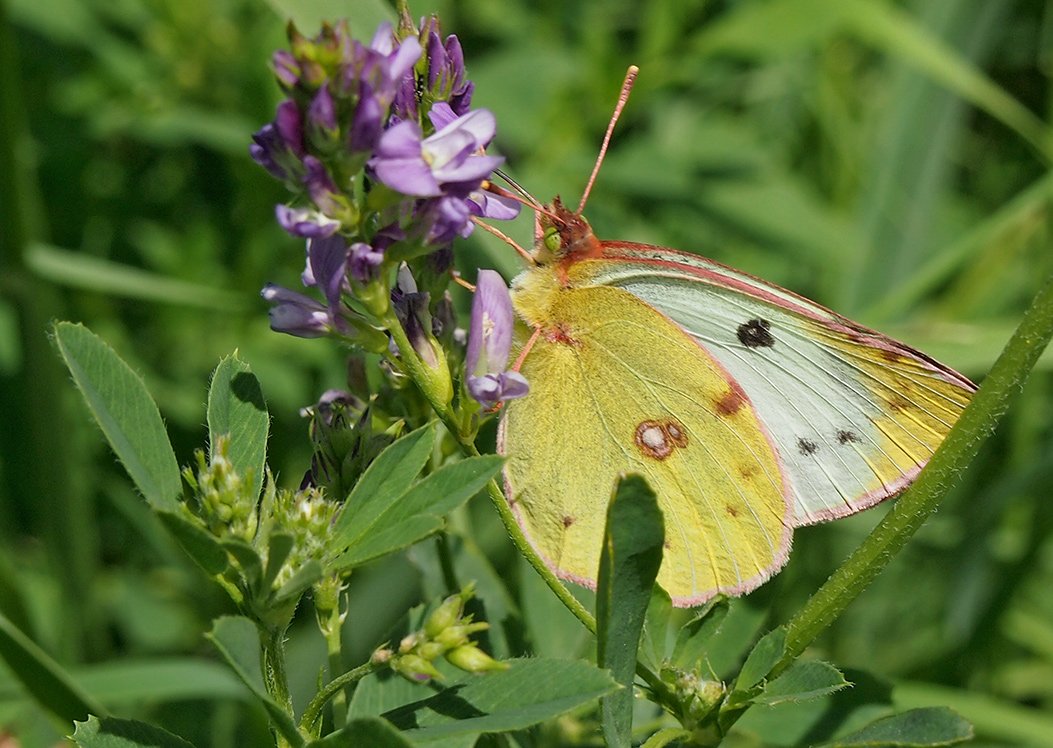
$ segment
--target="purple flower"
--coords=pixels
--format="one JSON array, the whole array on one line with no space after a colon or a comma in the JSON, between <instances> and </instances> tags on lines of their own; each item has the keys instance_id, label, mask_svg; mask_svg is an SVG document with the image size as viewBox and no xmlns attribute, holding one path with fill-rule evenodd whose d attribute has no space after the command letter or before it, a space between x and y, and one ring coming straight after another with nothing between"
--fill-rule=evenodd
<instances>
[{"instance_id":1,"label":"purple flower","mask_svg":"<svg viewBox=\"0 0 1053 748\"><path fill-rule=\"evenodd\" d=\"M475 216L497 220L511 220L519 214L521 208L521 204L511 199L492 194L484 190L480 189L471 192L466 201L467 209Z\"/></svg>"},{"instance_id":2,"label":"purple flower","mask_svg":"<svg viewBox=\"0 0 1053 748\"><path fill-rule=\"evenodd\" d=\"M302 157L305 154L302 117L299 108L293 100L286 100L278 105L274 125L289 149L298 156Z\"/></svg>"},{"instance_id":3,"label":"purple flower","mask_svg":"<svg viewBox=\"0 0 1053 748\"><path fill-rule=\"evenodd\" d=\"M419 217L429 227L426 238L427 243L433 245L445 245L453 241L457 236L466 237L472 233L474 226L470 220L471 214L469 208L464 199L444 196L427 202L424 209Z\"/></svg>"},{"instance_id":4,"label":"purple flower","mask_svg":"<svg viewBox=\"0 0 1053 748\"><path fill-rule=\"evenodd\" d=\"M335 103L327 85L323 85L318 91L310 103L307 112L308 129L314 138L323 143L334 141L339 131L339 126L337 121Z\"/></svg>"},{"instance_id":5,"label":"purple flower","mask_svg":"<svg viewBox=\"0 0 1053 748\"><path fill-rule=\"evenodd\" d=\"M381 132L384 113L384 108L370 85L364 81L360 83L359 97L353 117L348 136L348 146L352 152L360 152L371 151L375 146Z\"/></svg>"},{"instance_id":6,"label":"purple flower","mask_svg":"<svg viewBox=\"0 0 1053 748\"><path fill-rule=\"evenodd\" d=\"M391 25L386 23L381 25L368 47L355 43L354 50L344 70L342 83L345 91L354 91L359 81L366 82L385 109L390 106L398 89L407 78L412 79L412 69L422 52L419 41L414 37L409 37L396 46Z\"/></svg>"},{"instance_id":7,"label":"purple flower","mask_svg":"<svg viewBox=\"0 0 1053 748\"><path fill-rule=\"evenodd\" d=\"M438 367L439 361L432 343L432 323L429 307L430 294L423 292L419 292L409 267L403 264L398 273L396 286L391 295L392 306L398 319L405 331L410 343L425 364L434 369Z\"/></svg>"},{"instance_id":8,"label":"purple flower","mask_svg":"<svg viewBox=\"0 0 1053 748\"><path fill-rule=\"evenodd\" d=\"M336 215L340 209L338 189L330 176L324 164L314 156L306 156L302 162L305 169L304 184L311 199L319 210L328 216Z\"/></svg>"},{"instance_id":9,"label":"purple flower","mask_svg":"<svg viewBox=\"0 0 1053 748\"><path fill-rule=\"evenodd\" d=\"M371 245L363 242L356 242L350 246L350 257L348 263L348 270L352 278L361 283L367 283L376 277L377 271L384 259L384 253Z\"/></svg>"},{"instance_id":10,"label":"purple flower","mask_svg":"<svg viewBox=\"0 0 1053 748\"><path fill-rule=\"evenodd\" d=\"M300 75L300 67L295 57L288 50L280 50L275 52L272 58L272 66L276 76L280 84L287 89L291 89L295 87L299 81Z\"/></svg>"},{"instance_id":11,"label":"purple flower","mask_svg":"<svg viewBox=\"0 0 1053 748\"><path fill-rule=\"evenodd\" d=\"M331 312L335 313L340 303L350 250L344 239L339 234L328 237L308 240L306 253L307 257L306 266L301 278L305 286L319 288L325 297Z\"/></svg>"},{"instance_id":12,"label":"purple flower","mask_svg":"<svg viewBox=\"0 0 1053 748\"><path fill-rule=\"evenodd\" d=\"M456 116L466 114L469 110L474 85L467 81L462 49L458 38L452 34L443 41L437 16L431 16L421 22L419 37L425 49L425 62L421 84L425 89L425 99L434 102L448 102ZM405 109L410 115L400 119L416 119L417 92L404 86L397 95L394 108L397 113Z\"/></svg>"},{"instance_id":13,"label":"purple flower","mask_svg":"<svg viewBox=\"0 0 1053 748\"><path fill-rule=\"evenodd\" d=\"M340 222L329 218L319 211L303 208L295 208L279 203L275 208L276 217L279 223L286 231L292 235L310 239L327 237L333 235L340 228Z\"/></svg>"},{"instance_id":14,"label":"purple flower","mask_svg":"<svg viewBox=\"0 0 1053 748\"><path fill-rule=\"evenodd\" d=\"M269 311L270 325L273 330L298 337L309 338L320 337L328 334L332 328L330 311L316 301L304 295L273 284L268 284L261 290L261 296L273 305Z\"/></svg>"},{"instance_id":15,"label":"purple flower","mask_svg":"<svg viewBox=\"0 0 1053 748\"><path fill-rule=\"evenodd\" d=\"M529 390L528 382L519 372L506 370L511 345L514 320L510 296L505 282L496 271L483 269L479 271L473 304L466 356L466 385L471 396L486 407L492 407L501 401L525 396Z\"/></svg>"},{"instance_id":16,"label":"purple flower","mask_svg":"<svg viewBox=\"0 0 1053 748\"><path fill-rule=\"evenodd\" d=\"M464 197L497 167L503 158L477 154L493 137L496 125L493 115L487 110L476 110L454 120L423 141L420 129L415 122L401 122L383 133L378 142L375 156L369 163L379 181L402 194L421 197L431 197L458 192Z\"/></svg>"},{"instance_id":17,"label":"purple flower","mask_svg":"<svg viewBox=\"0 0 1053 748\"><path fill-rule=\"evenodd\" d=\"M273 176L280 180L286 180L290 178L290 172L281 164L289 160L290 153L283 139L273 124L266 124L252 136L253 142L250 146L250 155L256 162L262 166Z\"/></svg>"},{"instance_id":18,"label":"purple flower","mask_svg":"<svg viewBox=\"0 0 1053 748\"><path fill-rule=\"evenodd\" d=\"M456 35L450 35L443 44L436 27L429 31L427 42L428 76L427 84L435 100L447 101L457 115L462 115L468 112L474 85L465 79L465 71L462 47Z\"/></svg>"}]
</instances>

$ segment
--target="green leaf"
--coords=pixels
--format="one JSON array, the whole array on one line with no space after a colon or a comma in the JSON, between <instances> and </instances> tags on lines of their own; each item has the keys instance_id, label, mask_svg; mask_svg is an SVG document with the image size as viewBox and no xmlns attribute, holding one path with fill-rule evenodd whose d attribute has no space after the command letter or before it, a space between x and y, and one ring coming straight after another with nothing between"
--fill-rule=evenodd
<instances>
[{"instance_id":1,"label":"green leaf","mask_svg":"<svg viewBox=\"0 0 1053 748\"><path fill-rule=\"evenodd\" d=\"M387 508L375 516L371 524L356 524L350 529L351 544L337 562L340 567L353 566L407 546L442 527L442 516L476 494L500 469L504 459L500 456L488 455L469 458L447 465L423 479L401 496L395 496Z\"/></svg>"},{"instance_id":2,"label":"green leaf","mask_svg":"<svg viewBox=\"0 0 1053 748\"><path fill-rule=\"evenodd\" d=\"M330 548L334 551L334 555L346 549L357 535L359 526L369 525L398 498L407 491L431 454L435 439L435 427L431 423L398 439L382 451L365 471L348 496L334 526Z\"/></svg>"},{"instance_id":3,"label":"green leaf","mask_svg":"<svg viewBox=\"0 0 1053 748\"><path fill-rule=\"evenodd\" d=\"M222 546L235 560L250 590L259 591L262 585L263 570L262 563L259 555L253 546L241 539L227 539L220 542Z\"/></svg>"},{"instance_id":4,"label":"green leaf","mask_svg":"<svg viewBox=\"0 0 1053 748\"><path fill-rule=\"evenodd\" d=\"M220 541L204 529L180 514L167 511L160 511L156 515L193 560L207 573L214 576L223 573L229 565L228 555Z\"/></svg>"},{"instance_id":5,"label":"green leaf","mask_svg":"<svg viewBox=\"0 0 1053 748\"><path fill-rule=\"evenodd\" d=\"M442 528L444 521L440 516L425 514L410 518L393 527L378 530L350 549L336 561L337 567L342 569L359 565L384 555L409 546Z\"/></svg>"},{"instance_id":6,"label":"green leaf","mask_svg":"<svg viewBox=\"0 0 1053 748\"><path fill-rule=\"evenodd\" d=\"M413 744L407 739L387 721L378 717L365 717L352 720L344 728L321 739L310 742L306 748L359 748L365 746L372 748L412 748Z\"/></svg>"},{"instance_id":7,"label":"green leaf","mask_svg":"<svg viewBox=\"0 0 1053 748\"><path fill-rule=\"evenodd\" d=\"M305 592L309 587L322 578L323 572L321 564L316 560L310 560L298 569L293 575L275 594L272 600L276 605L297 598Z\"/></svg>"},{"instance_id":8,"label":"green leaf","mask_svg":"<svg viewBox=\"0 0 1053 748\"><path fill-rule=\"evenodd\" d=\"M244 477L251 474L253 483L253 496L259 496L264 478L269 416L258 379L251 372L249 366L234 353L221 361L213 373L208 399L207 414L210 442L214 454L217 438L222 435L229 436L228 457L237 472Z\"/></svg>"},{"instance_id":9,"label":"green leaf","mask_svg":"<svg viewBox=\"0 0 1053 748\"><path fill-rule=\"evenodd\" d=\"M470 675L452 684L438 695L395 710L384 715L397 727L404 730L415 743L448 736L478 732L501 732L521 729L558 716L595 700L619 688L607 673L586 662L542 659L506 660L510 666L509 670L492 672L482 676Z\"/></svg>"},{"instance_id":10,"label":"green leaf","mask_svg":"<svg viewBox=\"0 0 1053 748\"><path fill-rule=\"evenodd\" d=\"M708 603L694 618L686 623L678 633L671 660L672 664L683 669L695 669L706 655L711 640L720 630L730 609L729 601L723 598L716 598Z\"/></svg>"},{"instance_id":11,"label":"green leaf","mask_svg":"<svg viewBox=\"0 0 1053 748\"><path fill-rule=\"evenodd\" d=\"M482 455L468 458L446 465L423 479L398 500L390 513L390 519L396 520L425 512L441 516L448 513L479 492L500 469L504 461L503 457L496 455Z\"/></svg>"},{"instance_id":12,"label":"green leaf","mask_svg":"<svg viewBox=\"0 0 1053 748\"><path fill-rule=\"evenodd\" d=\"M60 321L53 328L54 341L77 386L111 447L148 503L156 509L173 510L177 504L182 488L179 468L160 414L143 381L108 345L82 325Z\"/></svg>"},{"instance_id":13,"label":"green leaf","mask_svg":"<svg viewBox=\"0 0 1053 748\"><path fill-rule=\"evenodd\" d=\"M280 532L273 532L268 539L267 566L260 584L260 593L265 594L271 587L295 544L295 539L290 533Z\"/></svg>"},{"instance_id":14,"label":"green leaf","mask_svg":"<svg viewBox=\"0 0 1053 748\"><path fill-rule=\"evenodd\" d=\"M609 746L628 748L631 744L633 685L640 637L652 589L662 561L664 536L663 519L654 492L640 475L629 475L619 481L608 507L606 525L598 575L596 607L598 664L608 669L623 689L601 699L601 713L604 735Z\"/></svg>"},{"instance_id":15,"label":"green leaf","mask_svg":"<svg viewBox=\"0 0 1053 748\"><path fill-rule=\"evenodd\" d=\"M258 698L270 718L272 726L293 746L302 746L304 742L291 715L279 706L268 694L262 675L260 649L260 635L256 627L249 619L239 616L225 616L214 620L212 631L206 634L235 673Z\"/></svg>"},{"instance_id":16,"label":"green leaf","mask_svg":"<svg viewBox=\"0 0 1053 748\"><path fill-rule=\"evenodd\" d=\"M0 613L0 655L11 672L33 697L40 706L48 710L64 721L69 722L86 719L90 714L106 713L68 674L62 667Z\"/></svg>"},{"instance_id":17,"label":"green leaf","mask_svg":"<svg viewBox=\"0 0 1053 748\"><path fill-rule=\"evenodd\" d=\"M670 597L659 585L653 585L650 600L646 612L640 644L639 655L643 663L656 672L661 666L665 658L672 608Z\"/></svg>"},{"instance_id":18,"label":"green leaf","mask_svg":"<svg viewBox=\"0 0 1053 748\"><path fill-rule=\"evenodd\" d=\"M748 655L736 680L734 689L735 693L745 693L761 682L771 671L781 658L785 649L786 631L784 627L780 627L773 630L761 638Z\"/></svg>"},{"instance_id":19,"label":"green leaf","mask_svg":"<svg viewBox=\"0 0 1053 748\"><path fill-rule=\"evenodd\" d=\"M753 703L771 706L779 703L801 701L821 697L835 692L850 685L839 670L832 665L819 661L797 661L782 674L766 684L760 694L752 699Z\"/></svg>"},{"instance_id":20,"label":"green leaf","mask_svg":"<svg viewBox=\"0 0 1053 748\"><path fill-rule=\"evenodd\" d=\"M248 305L243 297L228 291L178 279L91 255L82 251L75 251L40 243L33 243L27 249L25 255L26 266L39 276L57 284L142 301L227 312L244 311Z\"/></svg>"},{"instance_id":21,"label":"green leaf","mask_svg":"<svg viewBox=\"0 0 1053 748\"><path fill-rule=\"evenodd\" d=\"M665 728L656 732L652 735L642 744L641 748L663 748L668 745L685 743L693 737L691 732L682 728Z\"/></svg>"},{"instance_id":22,"label":"green leaf","mask_svg":"<svg viewBox=\"0 0 1053 748\"><path fill-rule=\"evenodd\" d=\"M246 700L251 697L241 682L221 663L203 658L179 657L155 658L157 657L113 660L79 667L72 672L76 680L93 694L115 709L122 706L149 704L196 699L233 699Z\"/></svg>"},{"instance_id":23,"label":"green leaf","mask_svg":"<svg viewBox=\"0 0 1053 748\"><path fill-rule=\"evenodd\" d=\"M193 748L191 743L161 728L145 723L133 720L105 717L101 720L94 716L90 716L87 721L77 723L73 739L76 744L84 748Z\"/></svg>"},{"instance_id":24,"label":"green leaf","mask_svg":"<svg viewBox=\"0 0 1053 748\"><path fill-rule=\"evenodd\" d=\"M874 746L888 747L899 746L946 746L968 741L973 737L973 729L969 722L951 709L944 707L926 707L912 710L877 720L854 732L821 745L830 748L868 748Z\"/></svg>"}]
</instances>

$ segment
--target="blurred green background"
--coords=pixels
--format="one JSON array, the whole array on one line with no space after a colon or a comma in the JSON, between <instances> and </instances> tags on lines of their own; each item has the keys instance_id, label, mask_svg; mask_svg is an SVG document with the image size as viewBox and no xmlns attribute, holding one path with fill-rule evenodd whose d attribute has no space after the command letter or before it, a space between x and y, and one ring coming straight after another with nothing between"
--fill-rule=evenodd
<instances>
[{"instance_id":1,"label":"blurred green background","mask_svg":"<svg viewBox=\"0 0 1053 748\"><path fill-rule=\"evenodd\" d=\"M111 343L148 381L184 463L204 441L204 402L209 374L219 358L237 347L261 380L272 413L271 465L286 484L297 484L310 456L300 408L344 381L344 362L330 345L271 334L258 290L268 280L296 286L303 246L276 227L272 210L285 194L246 154L250 133L272 118L279 96L267 66L290 14L312 35L320 19L349 16L356 36L367 38L390 10L379 0L0 0L0 507L0 611L75 674L113 711L159 722L200 745L255 745L268 741L262 717L212 657L201 632L230 605L160 529L103 443L46 339L49 319L81 320ZM435 10L463 43L478 105L493 109L509 174L543 200L557 193L577 202L628 64L638 64L641 74L587 210L598 235L693 250L776 282L920 348L979 381L988 370L1037 287L1053 270L1049 217L1053 198L1053 2L1038 0L650 0L453 0L411 3L415 15ZM854 677L862 688L888 688L898 705L950 704L976 723L980 744L1053 745L1053 360L1047 352L1021 397L938 515L820 641L816 653L844 667L864 669L881 680ZM740 608L746 637L788 617L886 511L879 507L851 519L798 532L790 566ZM348 650L359 660L384 638L394 618L420 597L421 573L412 553L377 565L354 579ZM0 666L0 725L28 746L52 745L66 729L49 721ZM473 506L479 543L500 575L515 580L520 570L484 500ZM514 274L518 259L506 247L479 232L458 249L467 276L481 263ZM312 686L325 652L307 620L293 640L304 693ZM510 231L527 244L531 225L521 219ZM742 725L765 734L763 713Z\"/></svg>"}]
</instances>

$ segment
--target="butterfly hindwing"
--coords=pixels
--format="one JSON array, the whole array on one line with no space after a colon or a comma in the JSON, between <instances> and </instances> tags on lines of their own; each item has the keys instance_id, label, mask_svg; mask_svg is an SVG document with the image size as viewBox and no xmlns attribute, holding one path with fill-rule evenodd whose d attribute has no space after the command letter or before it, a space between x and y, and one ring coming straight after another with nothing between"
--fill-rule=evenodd
<instances>
[{"instance_id":1,"label":"butterfly hindwing","mask_svg":"<svg viewBox=\"0 0 1053 748\"><path fill-rule=\"evenodd\" d=\"M522 372L532 384L529 397L507 403L499 435L501 450L509 455L505 476L514 510L535 548L560 575L593 587L599 560L607 504L618 475L630 472L642 473L656 491L665 518L666 546L659 581L679 605L696 604L719 592L739 595L759 585L785 563L791 532L791 508L779 458L749 399L719 363L670 320L626 291L611 287L557 288L554 269L532 269L518 292L518 308L529 307L543 331L523 363Z\"/></svg>"},{"instance_id":2,"label":"butterfly hindwing","mask_svg":"<svg viewBox=\"0 0 1053 748\"><path fill-rule=\"evenodd\" d=\"M780 288L696 256L643 245L606 242L602 259L577 262L569 270L569 282L585 287L594 285L622 288L667 316L713 356L745 391L776 446L790 483L794 525L803 525L850 514L900 492L920 470L965 407L974 388L968 380L895 341L854 324L817 305Z\"/></svg>"}]
</instances>

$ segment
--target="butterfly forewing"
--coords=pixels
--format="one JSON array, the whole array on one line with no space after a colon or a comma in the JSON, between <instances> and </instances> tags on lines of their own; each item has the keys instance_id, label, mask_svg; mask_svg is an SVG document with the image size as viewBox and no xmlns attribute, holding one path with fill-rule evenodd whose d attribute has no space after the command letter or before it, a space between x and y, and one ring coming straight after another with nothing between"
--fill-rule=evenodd
<instances>
[{"instance_id":1,"label":"butterfly forewing","mask_svg":"<svg viewBox=\"0 0 1053 748\"><path fill-rule=\"evenodd\" d=\"M567 281L577 286L617 286L664 314L716 359L746 393L776 447L788 478L795 526L850 514L898 493L912 480L955 422L975 388L967 379L897 342L859 326L786 290L693 255L631 243L604 243L604 258L570 264Z\"/></svg>"}]
</instances>

